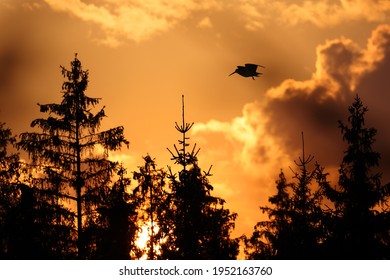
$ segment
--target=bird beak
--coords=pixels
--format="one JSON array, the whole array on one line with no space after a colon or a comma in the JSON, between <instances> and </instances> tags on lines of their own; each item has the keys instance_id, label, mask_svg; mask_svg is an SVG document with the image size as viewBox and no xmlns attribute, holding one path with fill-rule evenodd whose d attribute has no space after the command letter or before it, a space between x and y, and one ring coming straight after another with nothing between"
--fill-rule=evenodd
<instances>
[{"instance_id":1,"label":"bird beak","mask_svg":"<svg viewBox=\"0 0 390 280\"><path fill-rule=\"evenodd\" d=\"M237 72L235 71L233 72L232 73L227 76L230 76L232 75Z\"/></svg>"}]
</instances>

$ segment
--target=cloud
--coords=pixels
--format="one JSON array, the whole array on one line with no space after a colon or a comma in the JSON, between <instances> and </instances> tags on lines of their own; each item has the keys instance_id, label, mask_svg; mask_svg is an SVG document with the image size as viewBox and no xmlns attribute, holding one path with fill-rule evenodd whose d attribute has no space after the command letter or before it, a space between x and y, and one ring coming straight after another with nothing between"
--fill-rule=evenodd
<instances>
[{"instance_id":1,"label":"cloud","mask_svg":"<svg viewBox=\"0 0 390 280\"><path fill-rule=\"evenodd\" d=\"M66 12L84 21L98 25L105 33L106 37L101 40L104 43L114 47L120 44L123 39L131 40L137 42L148 39L153 35L170 30L180 22L188 18L192 12L208 9L220 5L215 1L208 1L206 2L194 0L185 1L177 0L168 1L162 0L121 0L115 1L111 0L91 1L87 3L80 0L43 0L54 10L60 12Z\"/></svg>"},{"instance_id":2,"label":"cloud","mask_svg":"<svg viewBox=\"0 0 390 280\"><path fill-rule=\"evenodd\" d=\"M25 96L26 89L32 89L31 82L29 78L31 72L38 73L35 68L39 61L36 50L38 36L33 33L35 22L30 21L31 10L39 7L32 2L20 4L19 1L7 2L0 2L0 97L0 118L6 122L12 121L19 124L26 112L31 112L29 105L31 106L30 100L31 96Z\"/></svg>"},{"instance_id":3,"label":"cloud","mask_svg":"<svg viewBox=\"0 0 390 280\"><path fill-rule=\"evenodd\" d=\"M275 24L291 26L307 23L320 27L334 26L342 23L360 20L370 22L384 22L390 18L390 2L386 0L351 0L329 1L286 1L278 0L274 1L258 0L239 0L226 2L218 0L203 1L199 0L174 0L170 1L160 0L92 0L88 1L76 0L43 0L51 9L57 12L67 13L75 17L98 27L104 33L98 37L95 33L95 40L104 44L115 47L128 40L136 42L140 42L149 39L153 36L172 30L182 22L191 18L193 14L205 11L224 11L228 15L230 10L238 15L245 28L252 30L263 29ZM210 18L206 16L198 22L197 27L213 27Z\"/></svg>"},{"instance_id":4,"label":"cloud","mask_svg":"<svg viewBox=\"0 0 390 280\"><path fill-rule=\"evenodd\" d=\"M205 28L209 28L213 27L213 25L209 17L205 17L198 23L198 27Z\"/></svg>"},{"instance_id":5,"label":"cloud","mask_svg":"<svg viewBox=\"0 0 390 280\"><path fill-rule=\"evenodd\" d=\"M348 109L357 92L361 96L365 105L369 107L367 126L379 127L377 148L386 158L390 158L390 149L387 144L390 139L390 131L386 126L384 121L390 117L386 105L390 103L388 76L384 73L390 73L390 25L380 25L373 31L364 49L360 47L352 41L346 38L341 38L327 41L316 48L316 69L309 80L301 81L290 79L284 81L276 87L269 89L266 93L266 102L261 105L256 101L245 105L241 116L225 122L214 120L194 125L194 133L210 139L215 138L217 133L221 135L231 144L231 161L242 167L244 172L253 176L266 176L270 174L276 174L281 168L286 169L300 155L301 147L301 130L305 134L305 151L315 156L316 160L323 165L333 168L339 165L345 148L337 121L341 120L346 122ZM381 93L371 92L370 86L374 80L377 85L377 90ZM390 159L384 162L389 165L384 168L390 167ZM378 97L383 98L380 102L376 101ZM370 109L371 104L376 107ZM229 158L229 153L224 154Z\"/></svg>"},{"instance_id":6,"label":"cloud","mask_svg":"<svg viewBox=\"0 0 390 280\"><path fill-rule=\"evenodd\" d=\"M364 76L376 70L383 61L388 51L388 41L389 25L380 25L373 32L367 43L366 48L362 49L360 46L349 39L342 37L338 39L328 40L323 44L317 46L316 51L315 71L310 79L305 81L297 81L292 79L288 79L284 81L278 86L267 91L267 95L271 100L276 99L288 99L299 95L305 97L314 96L319 103L329 98L345 100L345 95L350 96L351 92L356 91L359 83Z\"/></svg>"},{"instance_id":7,"label":"cloud","mask_svg":"<svg viewBox=\"0 0 390 280\"><path fill-rule=\"evenodd\" d=\"M310 150L316 153L323 163L335 165L339 164L344 146L341 134L337 126L338 119L346 122L348 108L357 92L361 96L365 105L375 104L373 111L368 113L373 116L368 116L372 123L366 123L370 126L381 126L387 116L375 114L375 110L384 111L381 107L386 106L374 102L378 97L377 93L371 92L369 87L362 87L362 80L366 83L369 76L371 81L379 77L383 77L379 82L383 91L389 92L390 88L382 73L390 71L389 65L384 63L390 59L390 25L381 25L373 31L365 48L361 48L350 40L345 38L330 40L317 48L316 70L308 81L286 80L277 87L269 89L267 93L268 102L264 112L270 119L266 129L276 137L281 138L288 149L294 149L300 146L299 138L289 137L300 130L306 131L310 139ZM390 132L387 128L378 139L379 149L384 153L388 154L386 146ZM383 96L382 104L389 104L390 96Z\"/></svg>"},{"instance_id":8,"label":"cloud","mask_svg":"<svg viewBox=\"0 0 390 280\"><path fill-rule=\"evenodd\" d=\"M242 112L242 116L235 118L229 122L222 122L215 120L211 120L206 123L201 123L195 124L192 130L193 135L201 135L208 134L208 137L215 138L217 134L222 134L224 138L217 142L219 143L227 141L231 144L230 149L234 149L230 156L226 152L230 147L219 148L224 152L218 156L224 156L228 157L240 166L245 173L250 174L257 174L254 176L263 176L268 174L268 170L258 167L272 164L275 159L279 162L286 161L284 153L274 138L268 135L266 129L268 118L264 115L262 106L258 103L254 102L245 105Z\"/></svg>"},{"instance_id":9,"label":"cloud","mask_svg":"<svg viewBox=\"0 0 390 280\"><path fill-rule=\"evenodd\" d=\"M358 0L320 1L277 1L255 0L241 0L239 7L241 11L245 14L246 27L253 30L265 27L269 25L269 21L274 19L281 24L293 26L304 23L309 23L319 27L333 26L347 22L361 20L369 22L383 22L389 19L390 15L390 2L386 0Z\"/></svg>"},{"instance_id":10,"label":"cloud","mask_svg":"<svg viewBox=\"0 0 390 280\"><path fill-rule=\"evenodd\" d=\"M341 0L336 4L332 1L306 1L301 5L294 4L286 7L282 15L282 20L289 24L294 25L300 23L308 22L320 27L328 26L332 26L353 20L364 20L368 22L380 22L389 18L390 10L390 1L364 0Z\"/></svg>"},{"instance_id":11,"label":"cloud","mask_svg":"<svg viewBox=\"0 0 390 280\"><path fill-rule=\"evenodd\" d=\"M228 201L230 209L240 209L237 225L238 232L250 229L262 213L254 210L255 205L267 205L269 196L275 192L275 181L282 168L288 178L293 176L288 167L295 168L294 159L298 159L302 152L301 132L304 131L305 153L313 155L315 160L325 167L325 171L330 173L329 179L336 185L338 178L338 168L347 145L343 141L337 120L347 123L348 109L357 92L360 95L364 104L369 110L366 116L366 126L379 129L373 149L381 153L380 171L390 170L390 130L386 121L390 118L388 107L390 101L388 75L390 71L390 25L380 25L373 31L365 47L360 47L350 39L342 38L327 41L316 48L316 67L309 80L298 80L288 79L266 92L264 104L256 101L244 105L241 115L226 121L212 120L202 123L196 123L192 129L193 137L204 148L200 154L200 162L208 161L218 163L213 168L212 184L223 187L217 188ZM384 173L383 183L390 181L390 174Z\"/></svg>"},{"instance_id":12,"label":"cloud","mask_svg":"<svg viewBox=\"0 0 390 280\"><path fill-rule=\"evenodd\" d=\"M268 1L259 0L257 1L241 1L239 8L243 15L245 15L241 17L246 21L245 26L247 29L252 30L261 29L265 27L265 23L270 19L270 14L272 11L272 6L268 5Z\"/></svg>"},{"instance_id":13,"label":"cloud","mask_svg":"<svg viewBox=\"0 0 390 280\"><path fill-rule=\"evenodd\" d=\"M224 198L228 203L227 207L233 211L239 210L239 215L236 224L236 231L239 235L251 229L261 214L256 211L258 205L265 205L269 196L274 190L274 182L281 167L287 167L292 161L279 144L276 138L266 132L266 126L269 118L263 113L262 105L256 101L245 105L242 111L242 115L226 122L213 120L203 123L195 123L192 129L192 140L200 142L202 149L199 155L199 161L203 164L208 161L215 164L212 169L213 176L210 180L215 189L216 194Z\"/></svg>"}]
</instances>

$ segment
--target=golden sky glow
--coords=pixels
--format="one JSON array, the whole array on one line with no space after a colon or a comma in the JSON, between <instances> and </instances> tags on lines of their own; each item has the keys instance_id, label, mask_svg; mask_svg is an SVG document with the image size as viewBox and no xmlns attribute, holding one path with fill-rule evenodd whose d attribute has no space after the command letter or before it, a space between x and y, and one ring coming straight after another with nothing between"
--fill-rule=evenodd
<instances>
[{"instance_id":1,"label":"golden sky glow","mask_svg":"<svg viewBox=\"0 0 390 280\"><path fill-rule=\"evenodd\" d=\"M336 172L344 148L336 120L345 120L347 109L356 93L360 95L364 104L368 106L367 125L378 128L376 148L382 155L381 166L385 179L389 180L390 154L390 130L386 122L390 117L388 106L390 99L390 0L297 1L235 0L230 1L214 0L206 1L186 0L0 0L0 122L6 122L15 134L31 130L29 125L33 119L41 116L37 104L60 102L62 78L59 65L68 67L76 51L84 69L90 69L90 84L86 94L92 97L100 97L108 116L103 122L103 128L123 125L131 147L111 156L117 160L123 160L130 171L134 171L148 152L160 167L173 164L166 149L176 143L180 136L174 128L174 122L181 119L181 94L185 95L187 122L196 122L192 130L191 143L196 143L201 149L199 156L200 166L206 170L213 164L211 181L216 193L227 200L227 206L238 215L235 235L249 234L262 215L258 206L265 204L275 188L275 181L281 168L289 176L289 167L300 154L302 130L305 134L306 151L314 155L316 160L332 173ZM235 75L227 77L236 67L245 63L258 63L266 66L263 76L255 80Z\"/></svg>"}]
</instances>

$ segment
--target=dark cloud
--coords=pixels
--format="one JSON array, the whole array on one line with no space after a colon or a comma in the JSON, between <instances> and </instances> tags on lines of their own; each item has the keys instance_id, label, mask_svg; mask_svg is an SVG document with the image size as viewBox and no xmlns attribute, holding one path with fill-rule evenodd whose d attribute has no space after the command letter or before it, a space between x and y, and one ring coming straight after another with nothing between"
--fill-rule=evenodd
<instances>
[{"instance_id":1,"label":"dark cloud","mask_svg":"<svg viewBox=\"0 0 390 280\"><path fill-rule=\"evenodd\" d=\"M384 56L383 60L378 65L376 70L364 76L361 80L357 90L362 96L364 103L368 108L366 122L367 126L373 126L378 130L376 140L375 147L381 154L381 162L383 173L389 173L390 169L390 148L389 144L390 140L390 128L389 124L390 116L390 75L389 77L390 69L390 32L386 32L386 30L382 30L378 39L379 43L383 44ZM385 175L390 176L390 173Z\"/></svg>"},{"instance_id":2,"label":"dark cloud","mask_svg":"<svg viewBox=\"0 0 390 280\"><path fill-rule=\"evenodd\" d=\"M266 115L270 116L266 127L270 133L279 139L287 152L294 151L301 148L300 132L304 131L306 151L315 155L317 160L324 165L339 165L346 146L342 141L341 131L338 127L338 120L347 123L348 109L357 93L369 110L366 116L366 127L376 127L378 132L374 148L382 154L381 169L386 172L390 167L390 148L388 144L390 140L390 129L387 123L390 118L389 108L390 100L390 85L388 73L390 73L390 26L381 26L374 30L365 49L359 48L349 40L343 38L331 41L318 48L317 55L316 71L311 80L302 82L290 80L271 90L269 102L265 108Z\"/></svg>"},{"instance_id":3,"label":"dark cloud","mask_svg":"<svg viewBox=\"0 0 390 280\"><path fill-rule=\"evenodd\" d=\"M0 50L0 88L1 98L5 98L10 89L16 81L16 74L21 63L21 57L18 49L18 45L8 44L10 45L3 46Z\"/></svg>"},{"instance_id":4,"label":"dark cloud","mask_svg":"<svg viewBox=\"0 0 390 280\"><path fill-rule=\"evenodd\" d=\"M45 6L35 5L33 1L25 0L21 1L9 1L9 5L2 8L0 18L0 121L5 122L16 133L22 132L29 128L31 121L40 115L37 103L54 102L60 98L61 82L61 74L59 65L66 62L68 58L72 58L75 48L80 48L81 42L80 35L82 28L72 30L74 24L71 20L66 21L58 15L53 15L51 10Z\"/></svg>"},{"instance_id":5,"label":"dark cloud","mask_svg":"<svg viewBox=\"0 0 390 280\"><path fill-rule=\"evenodd\" d=\"M28 21L21 20L17 15L20 11L15 8L8 11L7 15L3 15L0 20L0 116L3 121L18 120L20 115L26 110L24 103L26 99L24 92L28 85L24 75L31 70L33 56L31 52L30 31Z\"/></svg>"},{"instance_id":6,"label":"dark cloud","mask_svg":"<svg viewBox=\"0 0 390 280\"><path fill-rule=\"evenodd\" d=\"M322 164L336 164L337 156L342 150L341 135L337 127L337 121L344 118L348 102L329 98L320 102L321 93L326 90L319 88L314 90L312 95L308 96L303 94L297 95L289 100L279 99L273 100L266 108L266 114L270 117L267 128L271 134L278 138L284 147L287 153L293 155L297 150L301 148L301 132L304 132L306 152L313 154Z\"/></svg>"}]
</instances>

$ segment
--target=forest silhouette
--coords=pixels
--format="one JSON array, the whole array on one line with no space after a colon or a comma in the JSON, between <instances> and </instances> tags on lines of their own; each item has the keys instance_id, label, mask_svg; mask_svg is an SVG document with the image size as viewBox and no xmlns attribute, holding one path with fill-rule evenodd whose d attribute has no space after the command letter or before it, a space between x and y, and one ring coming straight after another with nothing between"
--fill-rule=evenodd
<instances>
[{"instance_id":1,"label":"forest silhouette","mask_svg":"<svg viewBox=\"0 0 390 280\"><path fill-rule=\"evenodd\" d=\"M143 156L143 165L130 173L122 163L109 160L109 153L130 145L121 126L100 132L100 123L106 117L104 107L97 109L101 99L86 96L89 72L84 70L76 54L68 69L61 65L61 72L64 78L61 103L38 104L40 111L45 117L33 120L31 124L34 131L14 135L4 122L0 124L0 259L132 259L237 259L241 246L247 259L390 259L390 217L389 206L390 184L381 184L381 173L378 173L380 154L373 150L377 129L364 127L367 110L358 94L348 109L349 116L345 123L340 120L338 124L346 148L339 169L339 180L335 186L330 183L325 169L309 154L305 154L304 136L302 132L302 154L290 169L293 175L290 183L282 170L276 182L275 195L269 197L269 205L259 207L269 218L258 222L249 236L232 237L237 214L226 208L224 199L213 195L213 187L210 180L212 166L203 171L198 162L199 147L190 145L188 134L194 124L185 122L184 96L182 96L182 121L174 125L181 137L168 151L172 157L172 162L181 169L176 173L170 168L159 168L154 158L149 155ZM148 240L145 247L140 247L137 242L140 231L148 230ZM23 160L15 149L28 154L28 160Z\"/></svg>"}]
</instances>

